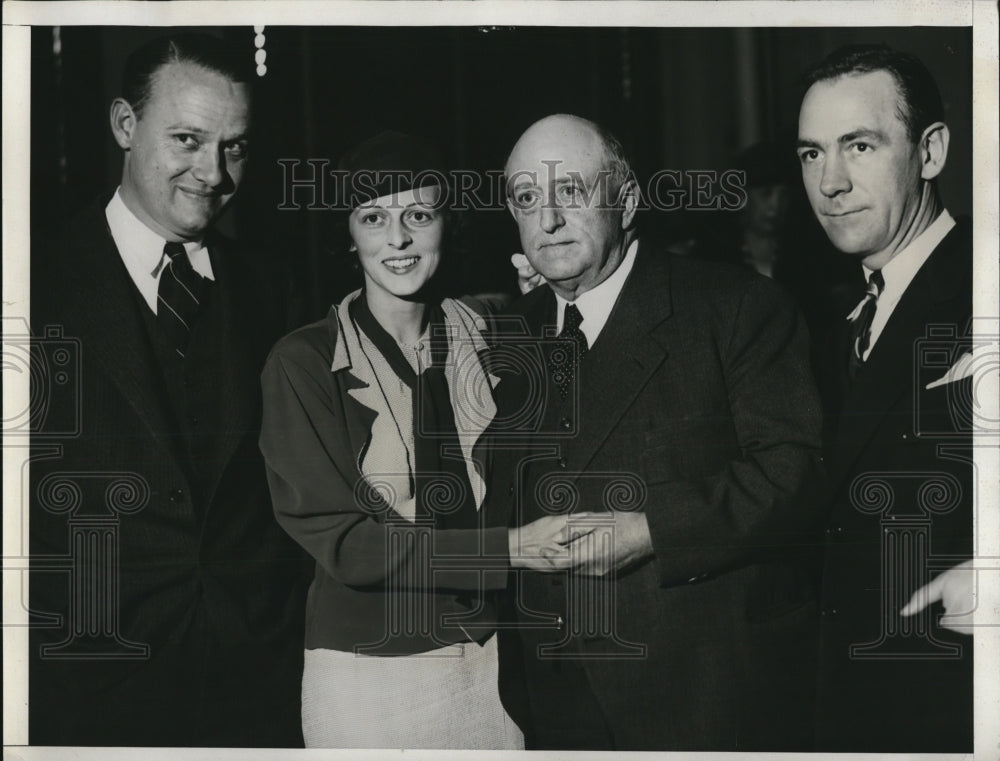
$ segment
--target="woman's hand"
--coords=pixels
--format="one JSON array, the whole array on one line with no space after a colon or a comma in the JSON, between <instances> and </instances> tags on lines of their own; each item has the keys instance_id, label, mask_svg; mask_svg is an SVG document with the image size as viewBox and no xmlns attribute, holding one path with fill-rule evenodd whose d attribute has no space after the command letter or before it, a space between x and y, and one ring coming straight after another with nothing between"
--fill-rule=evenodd
<instances>
[{"instance_id":1,"label":"woman's hand","mask_svg":"<svg viewBox=\"0 0 1000 761\"><path fill-rule=\"evenodd\" d=\"M525 294L536 288L545 282L543 276L534 269L525 255L520 253L516 253L511 256L511 263L517 271L518 275L518 286L521 294Z\"/></svg>"},{"instance_id":2,"label":"woman's hand","mask_svg":"<svg viewBox=\"0 0 1000 761\"><path fill-rule=\"evenodd\" d=\"M574 524L574 519L579 519L579 515L555 515L543 517L523 526L508 530L509 554L512 568L522 568L538 571L556 571L569 569L571 562L570 553L566 545L593 531L596 526Z\"/></svg>"}]
</instances>

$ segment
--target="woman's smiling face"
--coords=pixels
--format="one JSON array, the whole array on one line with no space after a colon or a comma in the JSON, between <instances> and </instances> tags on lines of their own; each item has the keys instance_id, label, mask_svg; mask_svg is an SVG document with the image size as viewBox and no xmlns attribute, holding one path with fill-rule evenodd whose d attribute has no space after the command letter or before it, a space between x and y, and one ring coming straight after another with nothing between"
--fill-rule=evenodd
<instances>
[{"instance_id":1,"label":"woman's smiling face","mask_svg":"<svg viewBox=\"0 0 1000 761\"><path fill-rule=\"evenodd\" d=\"M440 206L441 186L433 185L380 197L353 210L349 220L349 230L364 274L367 291L377 290L401 299L408 299L421 291L440 266L445 220Z\"/></svg>"}]
</instances>

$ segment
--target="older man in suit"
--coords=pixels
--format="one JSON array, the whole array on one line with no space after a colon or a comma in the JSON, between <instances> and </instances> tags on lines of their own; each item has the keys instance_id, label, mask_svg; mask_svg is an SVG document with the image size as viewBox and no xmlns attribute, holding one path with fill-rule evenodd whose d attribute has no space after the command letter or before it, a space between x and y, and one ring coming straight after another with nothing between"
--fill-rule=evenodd
<instances>
[{"instance_id":1,"label":"older man in suit","mask_svg":"<svg viewBox=\"0 0 1000 761\"><path fill-rule=\"evenodd\" d=\"M832 490L823 573L818 730L818 749L828 751L955 752L972 750L972 649L970 640L933 621L928 603L943 599L945 613L962 614L971 610L971 572L960 567L972 553L971 381L961 356L971 350L972 265L971 224L954 220L942 204L935 182L947 159L949 136L936 83L918 58L880 46L856 46L837 50L810 72L799 118L799 155L810 204L834 246L859 262L868 285L844 321L839 348L832 352L840 395L830 401L827 449Z\"/></svg>"},{"instance_id":2,"label":"older man in suit","mask_svg":"<svg viewBox=\"0 0 1000 761\"><path fill-rule=\"evenodd\" d=\"M804 324L786 297L767 279L737 268L672 257L641 238L635 226L639 192L619 142L602 127L573 115L554 115L537 122L520 137L506 164L508 202L530 265L548 281L512 306L521 331L498 342L498 420L491 508L506 511L519 526L546 513L578 511L577 523L592 530L565 544L565 556L551 555L552 569L573 567L572 573L517 571L513 585L517 629L506 629L501 668L510 675L523 671L521 694L506 680L502 695L533 749L722 750L802 748L809 742L816 607L808 574L796 553L818 519L817 504L803 493L818 471L820 408L810 375ZM516 360L510 342L530 341L546 366Z\"/></svg>"},{"instance_id":3,"label":"older man in suit","mask_svg":"<svg viewBox=\"0 0 1000 761\"><path fill-rule=\"evenodd\" d=\"M300 746L299 710L305 570L300 553L274 521L258 444L260 410L259 374L270 346L291 327L291 292L274 264L214 232L213 224L241 184L247 159L250 124L250 76L222 41L205 35L178 35L151 42L132 54L125 65L122 94L110 108L111 130L124 155L121 185L63 228L54 243L36 246L32 258L32 321L37 333L51 326L79 347L77 393L49 400L80 412L76 434L51 440L39 429L31 477L31 610L39 616L31 636L29 738L36 745Z\"/></svg>"}]
</instances>

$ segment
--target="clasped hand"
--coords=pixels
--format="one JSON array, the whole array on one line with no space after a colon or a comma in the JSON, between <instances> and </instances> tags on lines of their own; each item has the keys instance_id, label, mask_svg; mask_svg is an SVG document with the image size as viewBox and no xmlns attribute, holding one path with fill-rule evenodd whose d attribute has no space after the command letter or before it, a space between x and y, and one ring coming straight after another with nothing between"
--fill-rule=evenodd
<instances>
[{"instance_id":1,"label":"clasped hand","mask_svg":"<svg viewBox=\"0 0 1000 761\"><path fill-rule=\"evenodd\" d=\"M613 570L623 569L652 554L652 544L645 513L610 511L547 516L519 528L509 530L509 547L512 567L544 572L567 571L586 575L605 576Z\"/></svg>"}]
</instances>

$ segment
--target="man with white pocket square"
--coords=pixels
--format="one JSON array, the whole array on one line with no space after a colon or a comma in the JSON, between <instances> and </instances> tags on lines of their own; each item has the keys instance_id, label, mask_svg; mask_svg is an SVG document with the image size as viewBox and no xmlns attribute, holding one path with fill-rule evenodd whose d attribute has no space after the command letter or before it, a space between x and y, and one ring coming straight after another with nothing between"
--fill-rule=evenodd
<instances>
[{"instance_id":1,"label":"man with white pocket square","mask_svg":"<svg viewBox=\"0 0 1000 761\"><path fill-rule=\"evenodd\" d=\"M961 621L971 608L972 505L973 495L971 381L972 247L971 222L952 218L939 197L935 180L945 166L949 141L940 95L931 75L916 57L881 46L854 46L836 51L809 72L800 112L798 150L805 188L815 214L834 246L860 263L868 285L844 321L832 359L838 392L830 402L825 451L832 492L823 563L817 750L865 752L952 752L973 750L973 648Z\"/></svg>"}]
</instances>

